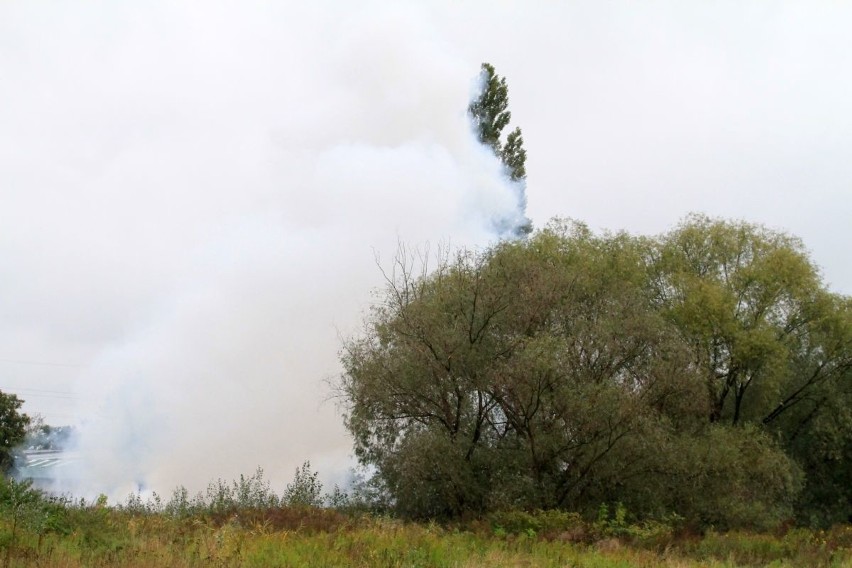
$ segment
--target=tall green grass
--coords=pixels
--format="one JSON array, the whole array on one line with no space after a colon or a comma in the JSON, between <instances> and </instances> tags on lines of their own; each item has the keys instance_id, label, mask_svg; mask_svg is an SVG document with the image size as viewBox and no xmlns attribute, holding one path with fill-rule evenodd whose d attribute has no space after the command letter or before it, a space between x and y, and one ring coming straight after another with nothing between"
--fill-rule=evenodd
<instances>
[{"instance_id":1,"label":"tall green grass","mask_svg":"<svg viewBox=\"0 0 852 568\"><path fill-rule=\"evenodd\" d=\"M357 512L271 502L266 486L258 475L231 484L215 483L201 496L190 497L180 490L168 500L130 498L119 506L108 506L104 499L91 502L49 497L20 482L0 483L0 559L3 567L81 568L86 567L402 567L658 567L686 568L696 566L852 567L852 526L839 526L827 531L796 529L776 534L738 532L695 534L677 526L677 522L629 523L625 512L617 507L588 522L575 514L558 511L501 513L452 525L414 523Z\"/></svg>"}]
</instances>

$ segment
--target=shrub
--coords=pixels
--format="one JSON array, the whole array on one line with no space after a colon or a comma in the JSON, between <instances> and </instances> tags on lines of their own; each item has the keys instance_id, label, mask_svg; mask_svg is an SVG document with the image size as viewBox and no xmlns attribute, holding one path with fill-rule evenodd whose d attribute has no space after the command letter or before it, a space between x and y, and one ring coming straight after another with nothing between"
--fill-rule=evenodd
<instances>
[{"instance_id":1,"label":"shrub","mask_svg":"<svg viewBox=\"0 0 852 568\"><path fill-rule=\"evenodd\" d=\"M305 461L300 468L296 469L293 481L288 484L284 492L283 499L284 504L295 507L322 507L324 500L322 496L322 484L318 478L318 473L311 470L310 461Z\"/></svg>"}]
</instances>

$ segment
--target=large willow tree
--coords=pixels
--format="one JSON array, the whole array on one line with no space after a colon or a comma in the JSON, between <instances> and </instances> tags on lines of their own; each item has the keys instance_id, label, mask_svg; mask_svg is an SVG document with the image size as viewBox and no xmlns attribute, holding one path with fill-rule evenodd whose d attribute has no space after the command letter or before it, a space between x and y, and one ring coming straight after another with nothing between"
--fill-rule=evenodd
<instances>
[{"instance_id":1,"label":"large willow tree","mask_svg":"<svg viewBox=\"0 0 852 568\"><path fill-rule=\"evenodd\" d=\"M702 376L710 409L708 420L733 425L755 424L776 435L804 470L806 484L799 511L804 520L821 524L848 520L852 514L852 395L852 303L849 298L828 291L801 241L789 235L752 224L694 216L654 243L651 265L651 282L661 312L677 329L693 354L693 359Z\"/></svg>"},{"instance_id":2,"label":"large willow tree","mask_svg":"<svg viewBox=\"0 0 852 568\"><path fill-rule=\"evenodd\" d=\"M848 330L848 319L834 317L837 298L826 292L797 243L756 227L695 217L668 235L648 240L623 234L596 236L580 224L556 223L525 241L502 243L482 253L462 252L438 258L432 270L415 269L414 255L401 251L363 333L345 342L341 393L347 405L346 425L354 436L358 459L376 470L376 478L400 513L420 517L450 516L509 508L561 508L592 512L602 502L621 501L639 515L681 514L696 522L728 526L771 523L789 514L798 485L800 467L783 452L789 425L810 396L842 384L850 347L840 330ZM731 269L717 267L725 253L739 259L739 284L730 289ZM714 250L718 241L742 247L742 255Z\"/></svg>"}]
</instances>

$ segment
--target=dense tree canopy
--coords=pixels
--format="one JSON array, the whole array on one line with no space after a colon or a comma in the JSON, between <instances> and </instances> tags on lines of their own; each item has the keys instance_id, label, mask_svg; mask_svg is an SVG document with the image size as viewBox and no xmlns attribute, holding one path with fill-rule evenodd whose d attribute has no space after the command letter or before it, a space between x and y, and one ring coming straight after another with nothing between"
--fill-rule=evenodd
<instances>
[{"instance_id":1,"label":"dense tree canopy","mask_svg":"<svg viewBox=\"0 0 852 568\"><path fill-rule=\"evenodd\" d=\"M852 481L849 456L852 449L852 398L852 305L850 299L827 291L800 241L788 235L741 222L732 223L695 216L655 244L653 268L655 295L664 314L674 323L693 350L695 362L702 370L711 410L708 419L737 425L744 422L765 426L765 431L776 436L805 472L805 487L798 512L809 522L828 523L847 519L852 512Z\"/></svg>"},{"instance_id":2,"label":"dense tree canopy","mask_svg":"<svg viewBox=\"0 0 852 568\"><path fill-rule=\"evenodd\" d=\"M348 405L347 426L355 437L357 458L377 471L376 478L399 512L413 516L448 516L506 508L561 508L590 512L604 502L621 501L638 515L680 514L695 522L727 526L774 523L790 515L804 478L806 499L798 500L799 512L822 501L812 486L817 478L839 485L850 477L809 462L807 452L795 450L804 436L824 440L824 453L840 461L849 450L850 300L828 293L798 240L752 225L693 217L660 238L640 238L622 234L597 236L580 224L556 222L525 241L505 242L481 253L462 251L440 257L432 270L415 270L414 255L401 250L363 334L345 342L341 391ZM822 517L842 514L836 507Z\"/></svg>"}]
</instances>

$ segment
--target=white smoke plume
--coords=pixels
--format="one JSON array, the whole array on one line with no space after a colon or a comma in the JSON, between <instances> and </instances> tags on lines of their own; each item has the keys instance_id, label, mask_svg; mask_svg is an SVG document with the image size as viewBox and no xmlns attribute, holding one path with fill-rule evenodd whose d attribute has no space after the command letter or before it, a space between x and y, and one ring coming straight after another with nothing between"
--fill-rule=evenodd
<instances>
[{"instance_id":1,"label":"white smoke plume","mask_svg":"<svg viewBox=\"0 0 852 568\"><path fill-rule=\"evenodd\" d=\"M492 220L516 213L518 195L505 186L497 159L473 141L465 114L482 61L489 61L509 84L513 124L521 125L528 154L529 216L539 225L554 215L569 215L598 228L659 235L691 211L761 223L802 237L834 290L852 294L852 264L848 263L852 129L851 4L788 2L760 4L678 2L366 1L177 0L62 2L7 0L0 2L0 390L21 394L26 412L42 412L50 425L79 423L90 492L120 494L139 485L165 492L177 483L195 487L264 467L273 486L282 487L305 458L328 477L346 461L350 445L322 381L337 374L338 335L355 331L380 279L373 254L390 261L399 241L486 245Z\"/></svg>"},{"instance_id":2,"label":"white smoke plume","mask_svg":"<svg viewBox=\"0 0 852 568\"><path fill-rule=\"evenodd\" d=\"M87 357L76 378L79 465L66 471L63 488L82 494L106 493L119 497L139 488L167 492L179 483L196 490L218 477L230 479L261 466L279 489L307 458L329 480L347 467L350 444L324 381L338 372L339 336L355 331L381 278L373 256L392 257L400 239L411 244L450 239L456 244L483 245L491 239L491 219L513 214L517 202L495 157L474 140L466 114L480 64L456 54L418 9L300 3L100 3L87 7L21 1L0 7L0 37L13 38L15 49L0 50L4 84L0 117L17 137L0 134L0 168L7 182L26 190L3 211L3 217L29 217L28 223L9 223L0 253L20 253L10 243L28 241L27 253L11 265L26 268L38 305L8 307L6 317L37 326L50 322L54 340Z\"/></svg>"}]
</instances>

